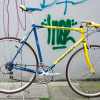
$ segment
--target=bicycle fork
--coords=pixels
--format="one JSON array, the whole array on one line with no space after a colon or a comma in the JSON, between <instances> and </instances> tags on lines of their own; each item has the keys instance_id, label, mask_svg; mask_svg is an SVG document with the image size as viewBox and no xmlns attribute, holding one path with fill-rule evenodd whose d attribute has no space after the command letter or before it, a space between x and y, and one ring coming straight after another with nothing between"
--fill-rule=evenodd
<instances>
[{"instance_id":1,"label":"bicycle fork","mask_svg":"<svg viewBox=\"0 0 100 100\"><path fill-rule=\"evenodd\" d=\"M94 66L91 62L88 49L88 45L86 39L83 41L84 51L84 55L87 66L90 72L90 73L95 74L96 72Z\"/></svg>"}]
</instances>

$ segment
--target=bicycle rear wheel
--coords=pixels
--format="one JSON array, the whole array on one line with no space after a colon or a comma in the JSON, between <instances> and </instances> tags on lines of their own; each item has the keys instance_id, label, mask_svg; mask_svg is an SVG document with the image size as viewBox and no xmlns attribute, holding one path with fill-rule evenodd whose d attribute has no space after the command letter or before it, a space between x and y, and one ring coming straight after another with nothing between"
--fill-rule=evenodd
<instances>
[{"instance_id":1,"label":"bicycle rear wheel","mask_svg":"<svg viewBox=\"0 0 100 100\"><path fill-rule=\"evenodd\" d=\"M91 74L88 69L87 66L84 55L84 51L83 51L84 49L82 48L78 49L70 58L67 64L66 71L66 77L69 85L72 89L74 91L80 95L87 97L93 97L100 96L100 45L90 45L89 50L88 48L89 52L90 58L92 64L94 65L96 72L95 74Z\"/></svg>"},{"instance_id":2,"label":"bicycle rear wheel","mask_svg":"<svg viewBox=\"0 0 100 100\"><path fill-rule=\"evenodd\" d=\"M38 61L37 56L34 50L28 43L24 42L25 43L23 47L20 51L15 60L13 65L13 69L9 70L7 68L7 64L9 64L16 53L18 49L22 43L21 44L20 39L12 37L2 37L4 38L0 38L0 93L4 93L9 94L16 93L22 91L32 84L33 80L34 81L36 77L36 72L38 64Z\"/></svg>"}]
</instances>

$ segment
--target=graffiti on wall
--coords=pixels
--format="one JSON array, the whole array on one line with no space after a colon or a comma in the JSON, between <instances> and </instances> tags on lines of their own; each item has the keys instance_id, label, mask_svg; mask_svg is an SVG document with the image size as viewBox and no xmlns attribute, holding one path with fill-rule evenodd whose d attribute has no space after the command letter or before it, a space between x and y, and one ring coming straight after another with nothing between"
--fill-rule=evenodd
<instances>
[{"instance_id":1,"label":"graffiti on wall","mask_svg":"<svg viewBox=\"0 0 100 100\"><path fill-rule=\"evenodd\" d=\"M64 4L64 15L66 15L67 11L67 5L70 4L75 5L83 3L89 0L66 0L58 1L60 0L55 0L48 4L49 3L45 1L47 0L42 0L42 3L40 5L41 9L43 9L54 6L55 4L56 6L60 4Z\"/></svg>"},{"instance_id":2,"label":"graffiti on wall","mask_svg":"<svg viewBox=\"0 0 100 100\"><path fill-rule=\"evenodd\" d=\"M0 12L4 12L1 14L3 15L2 18L3 23L2 27L4 32L4 35L8 36L13 33L15 33L16 36L18 36L20 32L20 30L25 31L27 27L25 26L27 25L26 20L27 16L26 18L26 13L22 12L21 14L21 9L19 12L19 8L18 10L20 4L24 4L25 5L28 1L27 2L24 0L3 0L0 2L2 6L0 6L4 8L3 9L1 8L2 11ZM50 7L58 6L60 5L64 5L64 15L67 14L67 8L68 4L76 5L79 4L83 3L89 0L53 0L48 2L48 0L41 0L41 2L38 2L40 6L39 8L37 7L38 9L42 9L39 11L44 11L42 10L47 9L49 8L50 10ZM11 20L12 22L12 18L15 23L14 25L17 27L11 28L12 27ZM14 16L15 15L13 19L12 12ZM14 8L13 10L10 8ZM36 8L34 11L37 10ZM32 2L32 0L29 1Z\"/></svg>"},{"instance_id":3,"label":"graffiti on wall","mask_svg":"<svg viewBox=\"0 0 100 100\"><path fill-rule=\"evenodd\" d=\"M75 41L74 37L70 35L70 31L69 30L65 30L53 29L48 29L48 33L47 42L49 45L52 45L52 47L54 50L57 49L62 49L67 47L67 44L70 40L70 42L75 43ZM53 20L51 17L51 15L48 15L46 19L45 19L40 23L43 25L58 26L71 27L77 24L77 23L78 22L73 19L59 20Z\"/></svg>"},{"instance_id":4,"label":"graffiti on wall","mask_svg":"<svg viewBox=\"0 0 100 100\"><path fill-rule=\"evenodd\" d=\"M63 1L55 0L51 1L51 3L50 3L46 0L42 0L41 4L40 2L40 7L39 8L29 7L27 8L31 9L29 10L33 12L36 11L44 11L42 10L47 9L53 6L57 6L65 4L64 5L64 15L66 15L67 11L68 6L67 8L67 6L68 4L77 5L85 2L89 0L78 0L80 1L76 0L63 0L65 1L61 0Z\"/></svg>"}]
</instances>

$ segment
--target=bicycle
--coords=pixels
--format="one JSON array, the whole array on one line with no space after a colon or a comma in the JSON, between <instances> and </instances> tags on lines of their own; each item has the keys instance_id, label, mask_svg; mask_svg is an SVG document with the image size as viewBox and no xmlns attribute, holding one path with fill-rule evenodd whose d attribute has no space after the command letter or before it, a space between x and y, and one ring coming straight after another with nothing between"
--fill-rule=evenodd
<instances>
[{"instance_id":1,"label":"bicycle","mask_svg":"<svg viewBox=\"0 0 100 100\"><path fill-rule=\"evenodd\" d=\"M0 38L0 57L1 55L0 62L0 93L11 94L23 91L24 90L30 86L34 81L36 77L37 74L42 75L46 75L59 63L72 51L80 45L84 45L77 50L76 50L69 59L66 68L66 78L69 85L73 91L80 95L87 97L93 97L100 96L100 91L99 78L96 77L97 67L98 63L97 60L95 66L91 59L91 58L95 59L95 56L99 56L98 51L100 49L100 45L89 45L87 42L87 37L91 35L92 33L88 33L89 30L93 28L93 33L97 31L100 29L100 24L95 23L90 21L83 21L80 26L81 27L76 28L53 26L39 25L33 24L32 27L31 31L27 33L27 34L23 39L19 39L14 37L4 37ZM73 31L81 33L81 36L79 40L65 51L61 56L54 61L52 65L48 65L48 67L44 67L43 59L41 49L38 38L37 34L37 30L41 28L51 29L55 29L68 30ZM34 35L36 45L37 51L36 53L34 49L27 41L28 39L31 35L33 31ZM78 61L78 65L80 64L79 61L82 61L82 65L86 64L84 65L86 66L79 66L81 67L75 66L77 59ZM14 77L18 77L20 79L18 80L14 79ZM82 59L79 60L77 56L80 56ZM95 52L95 55L90 56ZM23 78L27 80L25 80L23 82ZM22 6L21 8L23 10L24 10ZM74 59L75 57L75 63L74 61L73 57ZM72 65L73 63L74 65L74 66Z\"/></svg>"}]
</instances>

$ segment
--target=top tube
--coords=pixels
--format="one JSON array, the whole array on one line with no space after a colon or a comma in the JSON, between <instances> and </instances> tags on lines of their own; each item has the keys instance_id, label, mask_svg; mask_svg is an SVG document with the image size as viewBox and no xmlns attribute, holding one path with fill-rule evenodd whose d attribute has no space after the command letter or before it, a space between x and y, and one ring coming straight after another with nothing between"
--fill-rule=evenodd
<instances>
[{"instance_id":1,"label":"top tube","mask_svg":"<svg viewBox=\"0 0 100 100\"><path fill-rule=\"evenodd\" d=\"M81 27L75 28L77 27L70 27L56 26L43 25L39 25L33 24L32 27L35 28L41 28L54 29L66 30L75 31L81 33L85 33L86 32L86 28L94 28L95 29L100 28L100 24L96 23L92 21L82 21L80 26ZM83 24L85 23L85 28L84 25L81 25Z\"/></svg>"},{"instance_id":2,"label":"top tube","mask_svg":"<svg viewBox=\"0 0 100 100\"><path fill-rule=\"evenodd\" d=\"M79 28L81 27L77 28L72 28L68 27L56 26L52 26L44 25L40 25L32 24L32 27L35 28L41 28L54 29L67 30L79 32L82 33L87 31L83 28Z\"/></svg>"}]
</instances>

